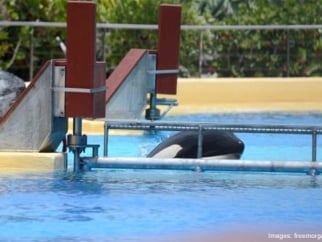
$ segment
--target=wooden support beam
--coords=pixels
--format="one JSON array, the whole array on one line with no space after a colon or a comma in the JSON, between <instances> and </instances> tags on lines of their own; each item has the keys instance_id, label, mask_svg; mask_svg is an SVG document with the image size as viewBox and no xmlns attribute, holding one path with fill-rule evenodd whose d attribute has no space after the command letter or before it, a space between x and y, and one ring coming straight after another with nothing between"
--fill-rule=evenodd
<instances>
[{"instance_id":1,"label":"wooden support beam","mask_svg":"<svg viewBox=\"0 0 322 242\"><path fill-rule=\"evenodd\" d=\"M179 5L161 4L159 10L159 21L158 36L157 59L157 70L173 70L178 69L179 63L180 34L181 14L181 6ZM158 74L157 77L157 83L156 87L157 93L168 94L176 94L177 90L177 74Z\"/></svg>"},{"instance_id":2,"label":"wooden support beam","mask_svg":"<svg viewBox=\"0 0 322 242\"><path fill-rule=\"evenodd\" d=\"M105 117L105 93L104 89L105 83L105 67L104 63L96 63L96 3L89 1L69 1L67 4L67 60L66 83L66 98L65 113L67 117L73 117L94 118ZM103 88L103 91L96 91L100 88Z\"/></svg>"}]
</instances>

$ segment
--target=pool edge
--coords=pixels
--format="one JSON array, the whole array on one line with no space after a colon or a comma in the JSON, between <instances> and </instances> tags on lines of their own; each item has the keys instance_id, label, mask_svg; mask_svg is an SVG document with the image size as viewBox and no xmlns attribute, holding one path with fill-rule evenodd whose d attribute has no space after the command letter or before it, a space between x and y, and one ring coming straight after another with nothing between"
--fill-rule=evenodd
<instances>
[{"instance_id":1,"label":"pool edge","mask_svg":"<svg viewBox=\"0 0 322 242\"><path fill-rule=\"evenodd\" d=\"M66 157L66 153L48 153L26 152L0 152L0 173L16 173L39 172L49 172L64 171L66 164L67 159Z\"/></svg>"}]
</instances>

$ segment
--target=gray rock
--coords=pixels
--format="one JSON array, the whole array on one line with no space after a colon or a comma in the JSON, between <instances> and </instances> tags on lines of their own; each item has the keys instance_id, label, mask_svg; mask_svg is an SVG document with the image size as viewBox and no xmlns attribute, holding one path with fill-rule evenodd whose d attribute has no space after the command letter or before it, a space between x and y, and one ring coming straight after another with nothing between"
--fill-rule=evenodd
<instances>
[{"instance_id":1,"label":"gray rock","mask_svg":"<svg viewBox=\"0 0 322 242\"><path fill-rule=\"evenodd\" d=\"M24 89L25 88L25 84L23 80L16 76L8 72L1 70L0 71L0 118L5 114L10 107L15 101L19 95Z\"/></svg>"}]
</instances>

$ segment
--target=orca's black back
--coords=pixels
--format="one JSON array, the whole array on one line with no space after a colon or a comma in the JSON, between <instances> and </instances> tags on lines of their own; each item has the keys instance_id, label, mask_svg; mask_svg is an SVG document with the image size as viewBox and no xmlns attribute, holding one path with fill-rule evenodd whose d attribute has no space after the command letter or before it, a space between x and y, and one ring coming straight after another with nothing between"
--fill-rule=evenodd
<instances>
[{"instance_id":1,"label":"orca's black back","mask_svg":"<svg viewBox=\"0 0 322 242\"><path fill-rule=\"evenodd\" d=\"M221 132L208 130L203 132L202 153L202 157L206 157L222 155L231 154L241 154L244 149L244 143L232 133L228 132ZM168 158L197 158L198 142L198 131L181 131L170 137L164 141L160 143L157 147L148 154L148 157L152 157L158 153L162 150L172 145L179 145L183 148L175 155L177 156Z\"/></svg>"}]
</instances>

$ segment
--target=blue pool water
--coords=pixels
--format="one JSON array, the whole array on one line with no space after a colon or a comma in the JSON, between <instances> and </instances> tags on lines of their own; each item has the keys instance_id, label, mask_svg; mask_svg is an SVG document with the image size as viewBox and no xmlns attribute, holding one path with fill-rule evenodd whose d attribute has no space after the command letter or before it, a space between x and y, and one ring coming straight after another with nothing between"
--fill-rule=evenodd
<instances>
[{"instance_id":1,"label":"blue pool water","mask_svg":"<svg viewBox=\"0 0 322 242\"><path fill-rule=\"evenodd\" d=\"M291 229L291 232L321 232L322 206L322 183L321 176L312 177L303 174L230 172L206 172L143 170L96 170L75 176L71 172L59 173L0 175L0 241L140 241L144 240L153 241L157 238L162 238L207 232L218 233L242 226L248 226L255 229L262 228L263 238L267 240L267 233L275 233L270 227ZM310 159L310 138L301 135L289 137L277 135L237 134L246 143L246 149L243 159L274 159L305 160ZM201 115L177 118L182 119L237 123L268 123L319 124L322 119L321 114L234 114L232 115ZM163 132L156 136L147 135L110 136L110 156L143 156L161 140L171 134ZM89 143L103 143L103 136L90 136Z\"/></svg>"}]
</instances>

